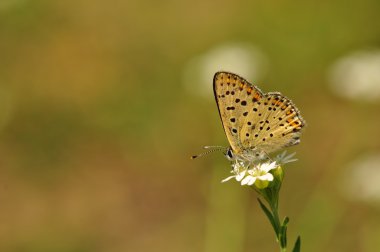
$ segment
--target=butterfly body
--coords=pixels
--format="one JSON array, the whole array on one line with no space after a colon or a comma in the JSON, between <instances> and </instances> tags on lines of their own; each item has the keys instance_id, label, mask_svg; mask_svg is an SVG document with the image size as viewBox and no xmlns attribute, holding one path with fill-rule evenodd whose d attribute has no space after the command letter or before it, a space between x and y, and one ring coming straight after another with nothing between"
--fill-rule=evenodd
<instances>
[{"instance_id":1,"label":"butterfly body","mask_svg":"<svg viewBox=\"0 0 380 252\"><path fill-rule=\"evenodd\" d=\"M246 159L250 160L264 156L288 146L297 145L300 141L301 130L305 126L305 122L301 116L299 111L291 101L280 93L276 92L264 93L257 87L247 81L243 78L235 74L227 72L217 72L214 77L213 85L214 93L222 123L228 140L230 144L231 154L235 158Z\"/></svg>"}]
</instances>

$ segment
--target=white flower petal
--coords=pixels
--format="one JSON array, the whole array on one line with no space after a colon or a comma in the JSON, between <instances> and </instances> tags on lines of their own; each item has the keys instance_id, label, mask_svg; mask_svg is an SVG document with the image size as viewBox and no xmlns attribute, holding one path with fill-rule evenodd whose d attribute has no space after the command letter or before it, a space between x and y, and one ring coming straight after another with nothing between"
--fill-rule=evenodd
<instances>
[{"instance_id":1,"label":"white flower petal","mask_svg":"<svg viewBox=\"0 0 380 252\"><path fill-rule=\"evenodd\" d=\"M269 164L267 163L262 164L260 168L260 170L267 172L268 172L273 169L277 166L276 163L276 161L273 162Z\"/></svg>"},{"instance_id":2,"label":"white flower petal","mask_svg":"<svg viewBox=\"0 0 380 252\"><path fill-rule=\"evenodd\" d=\"M253 183L256 179L257 178L250 176L245 177L241 182L241 185L252 185Z\"/></svg>"},{"instance_id":3,"label":"white flower petal","mask_svg":"<svg viewBox=\"0 0 380 252\"><path fill-rule=\"evenodd\" d=\"M276 162L277 161L273 161L270 165L271 169L270 167L271 170L277 167L278 166Z\"/></svg>"},{"instance_id":4,"label":"white flower petal","mask_svg":"<svg viewBox=\"0 0 380 252\"><path fill-rule=\"evenodd\" d=\"M288 159L283 161L283 164L294 162L298 161L298 159L294 158L296 159Z\"/></svg>"},{"instance_id":5,"label":"white flower petal","mask_svg":"<svg viewBox=\"0 0 380 252\"><path fill-rule=\"evenodd\" d=\"M284 158L286 155L287 151L286 150L284 151L277 156L277 159L281 159L280 160Z\"/></svg>"},{"instance_id":6,"label":"white flower petal","mask_svg":"<svg viewBox=\"0 0 380 252\"><path fill-rule=\"evenodd\" d=\"M255 183L256 179L256 177L250 177L252 178L248 181L247 185L253 185Z\"/></svg>"},{"instance_id":7,"label":"white flower petal","mask_svg":"<svg viewBox=\"0 0 380 252\"><path fill-rule=\"evenodd\" d=\"M254 176L255 170L256 169L250 169L246 171L248 172L247 173L250 175Z\"/></svg>"},{"instance_id":8,"label":"white flower petal","mask_svg":"<svg viewBox=\"0 0 380 252\"><path fill-rule=\"evenodd\" d=\"M298 159L292 157L294 157L296 153L295 152L288 155L285 155L288 153L285 151L280 154L278 155L277 156L275 159L277 163L278 164L282 164L280 165L284 164L297 161Z\"/></svg>"},{"instance_id":9,"label":"white flower petal","mask_svg":"<svg viewBox=\"0 0 380 252\"><path fill-rule=\"evenodd\" d=\"M233 169L232 171L238 171L240 166L238 163L236 163L232 165Z\"/></svg>"},{"instance_id":10,"label":"white flower petal","mask_svg":"<svg viewBox=\"0 0 380 252\"><path fill-rule=\"evenodd\" d=\"M244 177L246 173L246 171L242 171L244 172L240 172L237 176L236 174L236 179L237 181L241 181Z\"/></svg>"},{"instance_id":11,"label":"white flower petal","mask_svg":"<svg viewBox=\"0 0 380 252\"><path fill-rule=\"evenodd\" d=\"M243 162L236 162L232 165L234 169L234 170L238 171L243 168L245 167Z\"/></svg>"},{"instance_id":12,"label":"white flower petal","mask_svg":"<svg viewBox=\"0 0 380 252\"><path fill-rule=\"evenodd\" d=\"M245 177L241 182L241 185L244 185L248 183L249 176Z\"/></svg>"},{"instance_id":13,"label":"white flower petal","mask_svg":"<svg viewBox=\"0 0 380 252\"><path fill-rule=\"evenodd\" d=\"M258 177L259 180L273 181L274 178L272 174L270 173L268 173L266 174Z\"/></svg>"},{"instance_id":14,"label":"white flower petal","mask_svg":"<svg viewBox=\"0 0 380 252\"><path fill-rule=\"evenodd\" d=\"M229 181L231 179L236 177L236 175L232 176L230 176L226 178L221 181L223 183Z\"/></svg>"},{"instance_id":15,"label":"white flower petal","mask_svg":"<svg viewBox=\"0 0 380 252\"><path fill-rule=\"evenodd\" d=\"M287 160L288 159L289 159L295 156L296 152L294 152L290 154L286 156L286 153L285 151L284 156L285 158L285 155Z\"/></svg>"}]
</instances>

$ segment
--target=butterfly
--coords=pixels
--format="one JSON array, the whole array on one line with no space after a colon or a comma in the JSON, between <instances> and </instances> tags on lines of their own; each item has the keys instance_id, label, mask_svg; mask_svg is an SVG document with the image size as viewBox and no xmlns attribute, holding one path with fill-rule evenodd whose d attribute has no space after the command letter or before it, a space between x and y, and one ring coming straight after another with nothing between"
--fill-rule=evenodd
<instances>
[{"instance_id":1,"label":"butterfly","mask_svg":"<svg viewBox=\"0 0 380 252\"><path fill-rule=\"evenodd\" d=\"M218 72L214 75L213 84L214 94L224 130L230 145L226 152L227 158L231 160L246 160L250 161L267 157L271 153L286 147L300 143L301 130L307 125L293 102L278 92L263 93L260 89L241 77L235 74L227 72Z\"/></svg>"}]
</instances>

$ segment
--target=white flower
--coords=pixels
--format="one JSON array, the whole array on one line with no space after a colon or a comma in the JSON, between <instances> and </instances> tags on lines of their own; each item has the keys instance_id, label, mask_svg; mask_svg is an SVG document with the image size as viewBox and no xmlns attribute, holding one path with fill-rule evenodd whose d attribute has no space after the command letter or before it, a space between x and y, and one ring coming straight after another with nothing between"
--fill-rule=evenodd
<instances>
[{"instance_id":1,"label":"white flower","mask_svg":"<svg viewBox=\"0 0 380 252\"><path fill-rule=\"evenodd\" d=\"M225 42L221 44L218 44L201 54L190 59L185 65L182 78L184 86L190 93L202 96L209 99L214 98L211 83L214 73L218 71L230 71L240 75L244 76L248 79L255 80L255 82L259 82L264 77L267 66L267 58L262 51L252 44L244 42Z\"/></svg>"},{"instance_id":2,"label":"white flower","mask_svg":"<svg viewBox=\"0 0 380 252\"><path fill-rule=\"evenodd\" d=\"M238 181L240 181L245 177L248 168L245 166L243 162L237 162L232 165L233 169L232 168L231 173L236 174L228 177L223 180L222 179L222 184L223 183L230 180L230 179L235 178L237 182Z\"/></svg>"},{"instance_id":3,"label":"white flower","mask_svg":"<svg viewBox=\"0 0 380 252\"><path fill-rule=\"evenodd\" d=\"M267 182L273 181L274 177L273 176L269 171L276 168L277 166L276 162L275 161L271 163L261 163L251 169L247 170L248 175L241 181L241 185L252 185L258 180L265 181L269 181Z\"/></svg>"},{"instance_id":4,"label":"white flower","mask_svg":"<svg viewBox=\"0 0 380 252\"><path fill-rule=\"evenodd\" d=\"M337 95L361 101L367 101L371 102L380 100L380 77L379 73L380 65L380 49L366 50L353 52L337 61L331 68L329 72L329 77L332 89Z\"/></svg>"},{"instance_id":5,"label":"white flower","mask_svg":"<svg viewBox=\"0 0 380 252\"><path fill-rule=\"evenodd\" d=\"M380 178L380 153L369 153L359 157L350 164L348 164L346 169L341 180L341 191L344 196L351 200L355 200L377 205L380 204L380 186L379 182Z\"/></svg>"},{"instance_id":6,"label":"white flower","mask_svg":"<svg viewBox=\"0 0 380 252\"><path fill-rule=\"evenodd\" d=\"M275 161L272 162L260 163L251 167L250 165L243 162L236 162L232 165L233 169L231 171L234 175L228 177L221 182L225 182L230 180L234 178L243 185L252 185L259 181L265 184L260 183L266 187L269 182L274 180L274 176L269 172L279 166Z\"/></svg>"},{"instance_id":7,"label":"white flower","mask_svg":"<svg viewBox=\"0 0 380 252\"><path fill-rule=\"evenodd\" d=\"M276 164L282 165L288 163L297 161L298 159L292 157L294 157L296 153L295 152L291 154L287 155L287 151L286 150L284 151L280 154L276 156L275 161L278 163Z\"/></svg>"}]
</instances>

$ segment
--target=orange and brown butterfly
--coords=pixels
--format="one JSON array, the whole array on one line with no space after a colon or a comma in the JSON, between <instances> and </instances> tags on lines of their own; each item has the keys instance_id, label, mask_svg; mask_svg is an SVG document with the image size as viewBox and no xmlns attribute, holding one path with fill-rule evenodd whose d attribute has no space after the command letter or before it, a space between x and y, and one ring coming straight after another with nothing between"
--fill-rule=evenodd
<instances>
[{"instance_id":1,"label":"orange and brown butterfly","mask_svg":"<svg viewBox=\"0 0 380 252\"><path fill-rule=\"evenodd\" d=\"M285 147L295 145L299 143L302 130L306 124L299 111L290 99L287 98L278 92L263 93L260 89L241 77L235 74L227 72L217 72L214 77L213 84L214 93L220 116L230 147L227 151L226 156L231 159L240 159L251 160L259 157L268 156L269 153L277 151Z\"/></svg>"}]
</instances>

